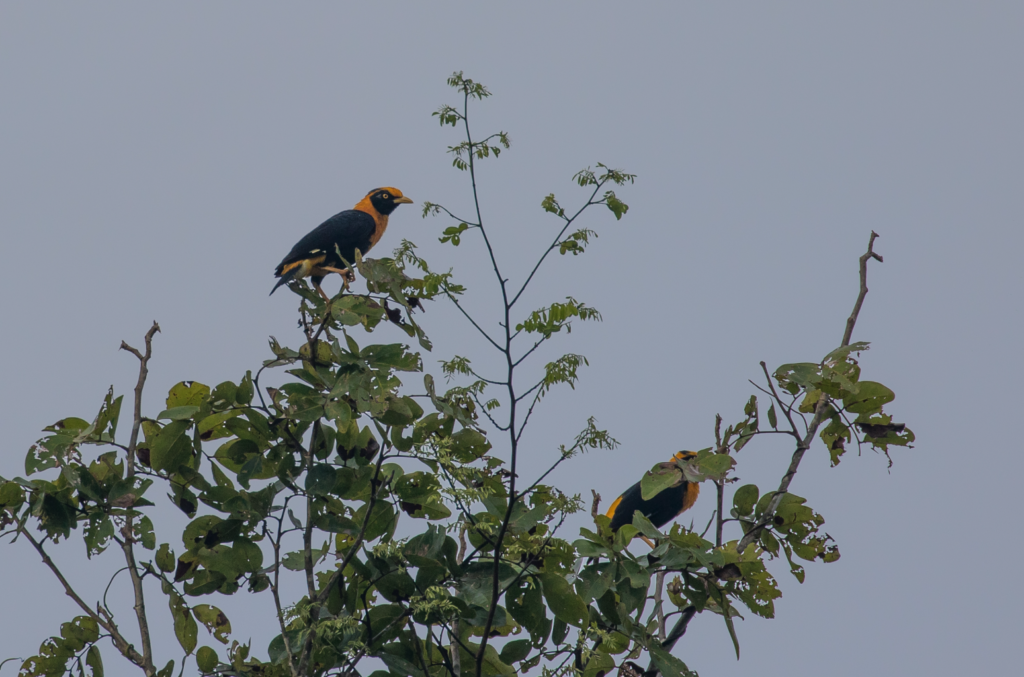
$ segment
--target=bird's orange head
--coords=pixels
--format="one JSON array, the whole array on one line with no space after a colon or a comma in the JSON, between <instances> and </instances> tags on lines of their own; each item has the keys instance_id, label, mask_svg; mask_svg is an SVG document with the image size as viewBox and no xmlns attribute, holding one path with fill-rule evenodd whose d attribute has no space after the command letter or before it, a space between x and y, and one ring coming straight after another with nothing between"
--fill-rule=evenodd
<instances>
[{"instance_id":1,"label":"bird's orange head","mask_svg":"<svg viewBox=\"0 0 1024 677\"><path fill-rule=\"evenodd\" d=\"M378 213L385 216L390 214L401 204L410 204L414 202L409 198L404 196L401 191L393 187L381 187L370 191L357 207L358 208L368 202Z\"/></svg>"}]
</instances>

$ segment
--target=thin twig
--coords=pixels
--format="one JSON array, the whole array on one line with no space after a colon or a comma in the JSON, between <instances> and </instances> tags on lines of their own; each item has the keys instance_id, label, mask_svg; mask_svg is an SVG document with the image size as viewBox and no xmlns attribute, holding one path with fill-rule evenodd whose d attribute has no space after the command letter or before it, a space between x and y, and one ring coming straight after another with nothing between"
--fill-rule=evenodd
<instances>
[{"instance_id":1,"label":"thin twig","mask_svg":"<svg viewBox=\"0 0 1024 677\"><path fill-rule=\"evenodd\" d=\"M537 340L533 346L529 349L519 358L514 362L513 366L517 366L521 363L541 345L546 340L546 337L542 337L541 339ZM511 338L515 339L515 335Z\"/></svg>"},{"instance_id":2,"label":"thin twig","mask_svg":"<svg viewBox=\"0 0 1024 677\"><path fill-rule=\"evenodd\" d=\"M517 293L509 304L510 307L514 305L524 292L534 276L550 252L554 250L558 245L562 237L570 225L590 206L594 204L593 199L607 181L606 179L597 183L592 194L584 205L580 207L573 216L565 219L565 224L554 239L552 243L544 252L530 273Z\"/></svg>"},{"instance_id":3,"label":"thin twig","mask_svg":"<svg viewBox=\"0 0 1024 677\"><path fill-rule=\"evenodd\" d=\"M856 322L864 300L868 291L867 284L867 264L869 259L873 258L880 262L883 262L883 257L873 251L873 244L878 235L876 232L872 231L870 237L867 252L860 257L859 262L859 267L860 287L859 294L852 313L848 319L841 346L845 346L849 345Z\"/></svg>"},{"instance_id":4,"label":"thin twig","mask_svg":"<svg viewBox=\"0 0 1024 677\"><path fill-rule=\"evenodd\" d=\"M504 352L505 350L488 334L462 306L457 299L452 293L446 291L446 295L479 332L482 335L498 350Z\"/></svg>"}]
</instances>

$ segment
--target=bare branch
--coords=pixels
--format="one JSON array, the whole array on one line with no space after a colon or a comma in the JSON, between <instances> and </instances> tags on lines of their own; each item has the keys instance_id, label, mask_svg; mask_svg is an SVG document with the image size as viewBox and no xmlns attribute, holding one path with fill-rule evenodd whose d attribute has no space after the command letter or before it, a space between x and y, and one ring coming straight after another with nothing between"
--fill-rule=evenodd
<instances>
[{"instance_id":1,"label":"bare branch","mask_svg":"<svg viewBox=\"0 0 1024 677\"><path fill-rule=\"evenodd\" d=\"M865 297L868 291L867 284L867 264L871 257L882 263L884 258L873 251L873 244L878 235L876 232L872 231L870 236L868 248L867 252L860 257L859 262L860 289L858 297L853 310L847 321L846 328L841 345L844 346L849 345L855 325Z\"/></svg>"},{"instance_id":2,"label":"bare branch","mask_svg":"<svg viewBox=\"0 0 1024 677\"><path fill-rule=\"evenodd\" d=\"M154 675L156 671L153 660L152 644L145 604L143 584L134 553L133 522L133 512L128 510L124 530L125 538L121 545L132 582L135 601L134 608L138 623L143 651L143 661L142 666L147 675ZM161 329L155 320L144 338L145 350L144 354L122 341L121 348L135 355L140 360L139 375L134 394L134 412L132 430L127 451L127 476L130 482L135 474L135 454L142 421L142 396L148 373L148 363L152 355L152 342L155 335Z\"/></svg>"},{"instance_id":3,"label":"bare branch","mask_svg":"<svg viewBox=\"0 0 1024 677\"><path fill-rule=\"evenodd\" d=\"M141 411L143 390L148 373L148 362L152 354L152 341L155 334L160 331L159 325L155 321L145 336L145 355L122 340L120 349L130 352L140 360L140 366L139 377L135 389L134 412L133 426L128 447L128 471L129 475L133 474L135 451L142 418Z\"/></svg>"}]
</instances>

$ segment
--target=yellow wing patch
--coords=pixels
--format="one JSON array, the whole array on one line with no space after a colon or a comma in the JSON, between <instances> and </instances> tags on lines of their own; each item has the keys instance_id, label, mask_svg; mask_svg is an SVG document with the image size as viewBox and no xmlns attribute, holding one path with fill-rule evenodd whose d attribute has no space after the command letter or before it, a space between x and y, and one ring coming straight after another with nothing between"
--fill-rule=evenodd
<instances>
[{"instance_id":1,"label":"yellow wing patch","mask_svg":"<svg viewBox=\"0 0 1024 677\"><path fill-rule=\"evenodd\" d=\"M283 266L280 276L283 276L293 269L300 268L295 274L293 279L300 279L308 276L318 266L325 261L326 255L321 255L313 258L304 259L287 264Z\"/></svg>"},{"instance_id":2,"label":"yellow wing patch","mask_svg":"<svg viewBox=\"0 0 1024 677\"><path fill-rule=\"evenodd\" d=\"M610 518L614 517L617 508L622 500L622 496L619 496L611 505L605 515Z\"/></svg>"}]
</instances>

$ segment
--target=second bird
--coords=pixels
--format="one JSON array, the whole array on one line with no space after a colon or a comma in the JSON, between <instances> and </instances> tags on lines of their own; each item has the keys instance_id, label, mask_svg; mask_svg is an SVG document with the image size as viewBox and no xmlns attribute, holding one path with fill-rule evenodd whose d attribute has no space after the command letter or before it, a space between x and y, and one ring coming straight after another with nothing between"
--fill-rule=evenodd
<instances>
[{"instance_id":1,"label":"second bird","mask_svg":"<svg viewBox=\"0 0 1024 677\"><path fill-rule=\"evenodd\" d=\"M414 202L392 186L372 190L352 209L343 211L333 216L302 238L276 268L275 275L279 280L272 290L271 295L279 287L294 279L310 278L316 290L326 300L330 299L319 286L326 275L333 272L341 274L346 281L354 278L345 261L355 264L355 249L359 250L364 255L379 241L387 228L389 216L400 204L409 204Z\"/></svg>"}]
</instances>

